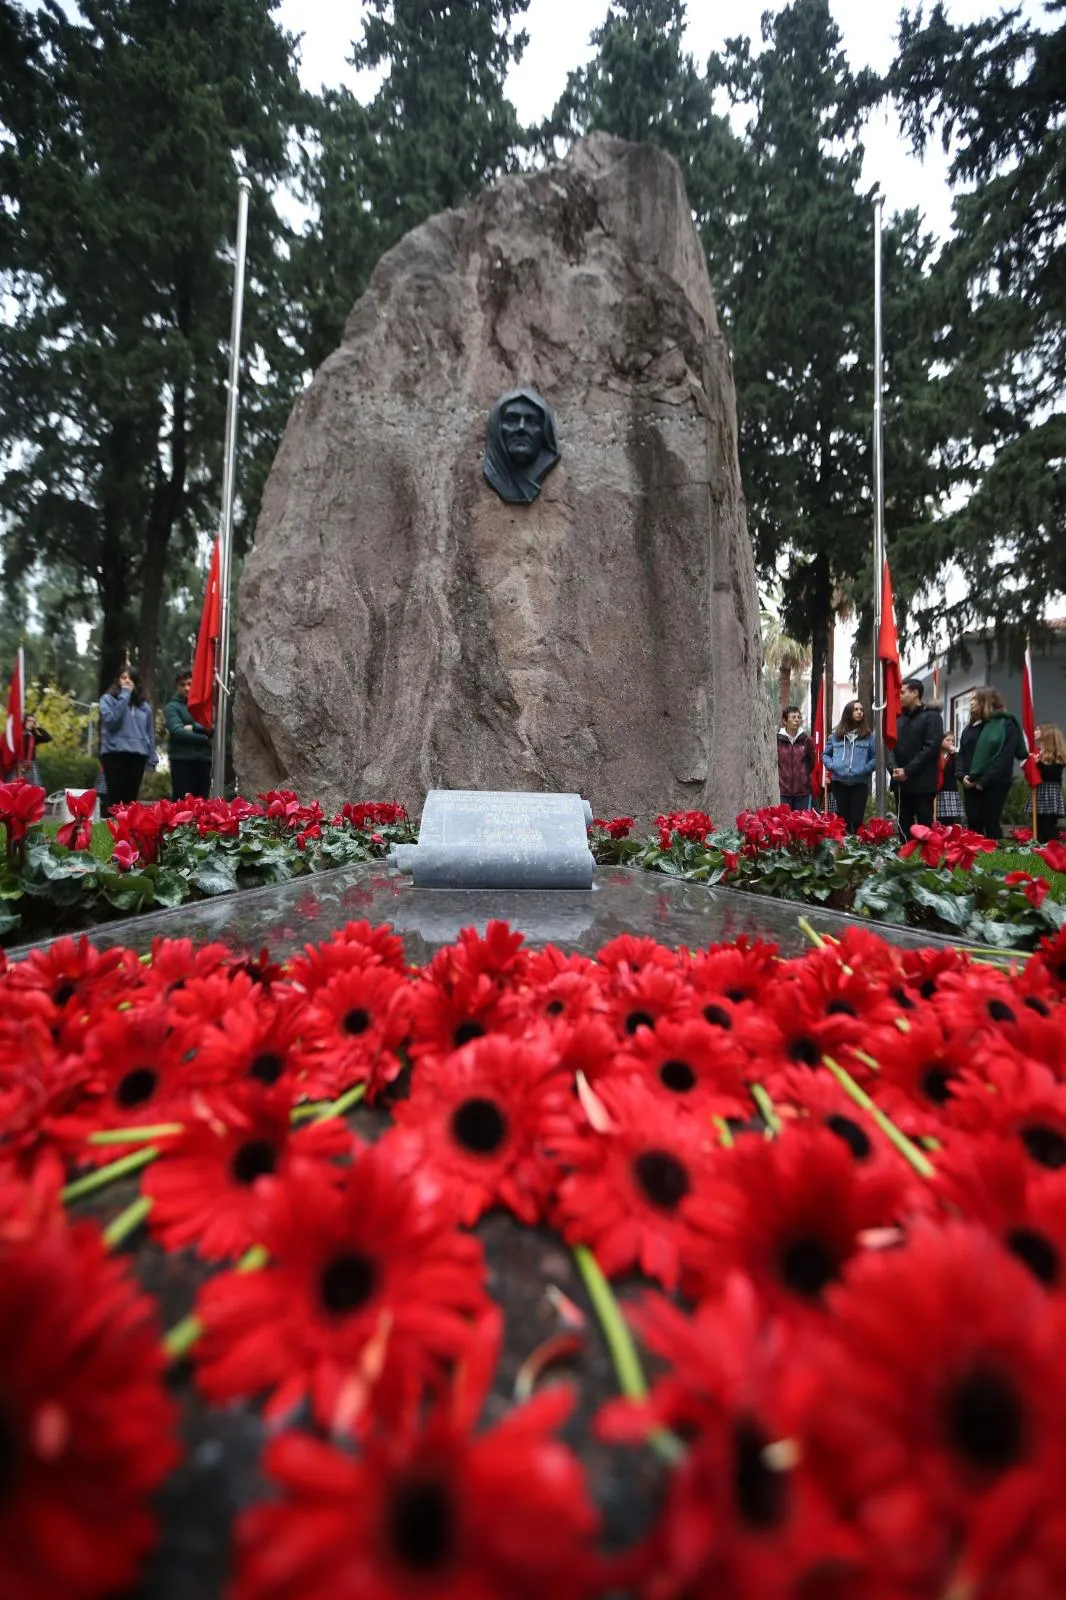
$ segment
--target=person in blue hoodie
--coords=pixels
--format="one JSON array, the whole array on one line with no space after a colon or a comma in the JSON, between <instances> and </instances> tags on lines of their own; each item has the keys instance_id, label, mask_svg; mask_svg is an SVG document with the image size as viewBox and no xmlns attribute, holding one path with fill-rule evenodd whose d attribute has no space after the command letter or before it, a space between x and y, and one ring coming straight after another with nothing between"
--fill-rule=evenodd
<instances>
[{"instance_id":1,"label":"person in blue hoodie","mask_svg":"<svg viewBox=\"0 0 1066 1600\"><path fill-rule=\"evenodd\" d=\"M137 800L145 768L154 770L158 763L155 740L153 712L141 686L138 672L125 665L108 691L100 699L101 762L105 775L109 812L119 805Z\"/></svg>"},{"instance_id":2,"label":"person in blue hoodie","mask_svg":"<svg viewBox=\"0 0 1066 1600\"><path fill-rule=\"evenodd\" d=\"M864 708L860 700L852 700L845 705L839 724L827 741L823 756L823 763L830 777L833 808L845 821L848 833L855 834L863 822L872 778L876 765L876 736L867 723Z\"/></svg>"}]
</instances>

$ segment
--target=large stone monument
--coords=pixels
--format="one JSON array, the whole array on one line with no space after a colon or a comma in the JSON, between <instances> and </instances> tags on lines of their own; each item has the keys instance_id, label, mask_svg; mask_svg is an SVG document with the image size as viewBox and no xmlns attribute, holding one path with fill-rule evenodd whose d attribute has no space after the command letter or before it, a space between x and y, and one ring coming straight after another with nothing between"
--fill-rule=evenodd
<instances>
[{"instance_id":1,"label":"large stone monument","mask_svg":"<svg viewBox=\"0 0 1066 1600\"><path fill-rule=\"evenodd\" d=\"M698 806L727 821L743 806L776 799L769 710L762 686L758 608L739 472L731 365L678 166L661 151L593 134L555 168L505 179L465 208L430 218L381 260L335 351L296 404L266 487L255 540L239 585L235 762L244 792L284 784L331 804L346 798L401 799L416 809L430 788L549 790L587 795L599 815Z\"/></svg>"}]
</instances>

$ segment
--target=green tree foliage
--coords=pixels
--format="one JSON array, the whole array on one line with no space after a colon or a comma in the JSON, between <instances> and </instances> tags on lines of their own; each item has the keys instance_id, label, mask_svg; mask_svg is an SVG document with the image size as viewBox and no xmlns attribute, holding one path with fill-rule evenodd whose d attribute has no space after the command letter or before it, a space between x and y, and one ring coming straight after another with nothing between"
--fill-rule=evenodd
<instances>
[{"instance_id":1,"label":"green tree foliage","mask_svg":"<svg viewBox=\"0 0 1066 1600\"><path fill-rule=\"evenodd\" d=\"M1018 8L964 28L951 25L940 3L925 17L920 9L902 18L899 56L887 82L917 149L938 133L952 156L955 226L935 271L942 309L936 349L943 366L937 403L951 426L943 458L962 504L937 523L934 554L938 562L956 561L968 580L969 593L960 604L943 613L955 637L964 624L991 617L1001 625L1015 624L1015 636L1043 614L1049 595L1066 591L1066 191L1066 2L1054 0L1044 7L1045 28L1023 20ZM935 603L924 620L931 626L938 618Z\"/></svg>"},{"instance_id":2,"label":"green tree foliage","mask_svg":"<svg viewBox=\"0 0 1066 1600\"><path fill-rule=\"evenodd\" d=\"M107 682L126 648L135 650L150 689L154 680L158 621L171 551L188 546L195 529L217 525L238 165L253 179L245 350L267 378L280 340L276 302L279 241L283 234L270 192L288 166L287 135L297 101L292 41L280 30L263 0L86 0L81 12L48 0L42 8L3 5L0 30L17 69L0 77L0 140L3 188L0 273L12 312L0 349L0 506L8 516L3 542L5 578L12 583L35 561L72 576L74 589L101 613L100 682ZM279 400L268 384L245 388L241 443L246 462L273 450L279 426ZM255 469L241 479L246 501L254 499Z\"/></svg>"},{"instance_id":3,"label":"green tree foliage","mask_svg":"<svg viewBox=\"0 0 1066 1600\"><path fill-rule=\"evenodd\" d=\"M515 167L524 138L503 87L508 70L521 56L527 36L514 28L529 0L366 0L364 30L351 58L358 68L386 75L373 99L365 106L347 89L325 91L315 104L312 132L301 165L302 193L315 214L294 254L290 281L303 308L299 337L305 362L315 367L337 346L348 314L380 256L409 230L436 212L461 205L500 174Z\"/></svg>"}]
</instances>

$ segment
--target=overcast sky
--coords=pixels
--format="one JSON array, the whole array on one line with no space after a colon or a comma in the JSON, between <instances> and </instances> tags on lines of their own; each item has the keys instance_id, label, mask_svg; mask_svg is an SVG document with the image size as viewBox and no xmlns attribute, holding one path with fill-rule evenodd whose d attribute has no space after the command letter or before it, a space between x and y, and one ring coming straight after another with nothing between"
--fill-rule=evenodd
<instances>
[{"instance_id":1,"label":"overcast sky","mask_svg":"<svg viewBox=\"0 0 1066 1600\"><path fill-rule=\"evenodd\" d=\"M522 60L507 84L520 118L529 123L548 115L564 86L567 72L590 57L589 34L603 22L608 0L531 0L523 25L530 39ZM931 230L941 235L949 231L951 212L946 180L946 161L938 145L927 153L923 163L911 155L890 112L873 117L864 138L867 155L865 173L868 183L881 182L890 212L918 204ZM351 53L351 40L361 32L362 4L341 5L335 0L283 0L278 15L286 29L301 34L302 80L311 90L345 81L360 95L365 91L346 59ZM893 57L899 5L896 0L830 0L851 65L885 69ZM690 0L687 44L700 65L729 36L740 34L759 41L761 14L767 9L777 9L770 0L730 0L726 6L711 0ZM961 24L1001 10L996 0L946 0L949 19ZM1043 10L1037 0L1024 0L1023 10L1035 17Z\"/></svg>"}]
</instances>

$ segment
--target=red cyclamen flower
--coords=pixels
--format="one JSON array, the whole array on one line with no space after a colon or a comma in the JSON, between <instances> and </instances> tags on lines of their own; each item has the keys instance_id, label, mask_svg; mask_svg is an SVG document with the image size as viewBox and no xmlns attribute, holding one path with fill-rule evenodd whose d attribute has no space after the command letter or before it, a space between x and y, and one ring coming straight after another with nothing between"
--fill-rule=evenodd
<instances>
[{"instance_id":1,"label":"red cyclamen flower","mask_svg":"<svg viewBox=\"0 0 1066 1600\"><path fill-rule=\"evenodd\" d=\"M56 837L59 844L73 850L88 850L92 842L92 817L97 801L95 788L79 794L67 790L65 795L66 805L72 820L58 828Z\"/></svg>"}]
</instances>

